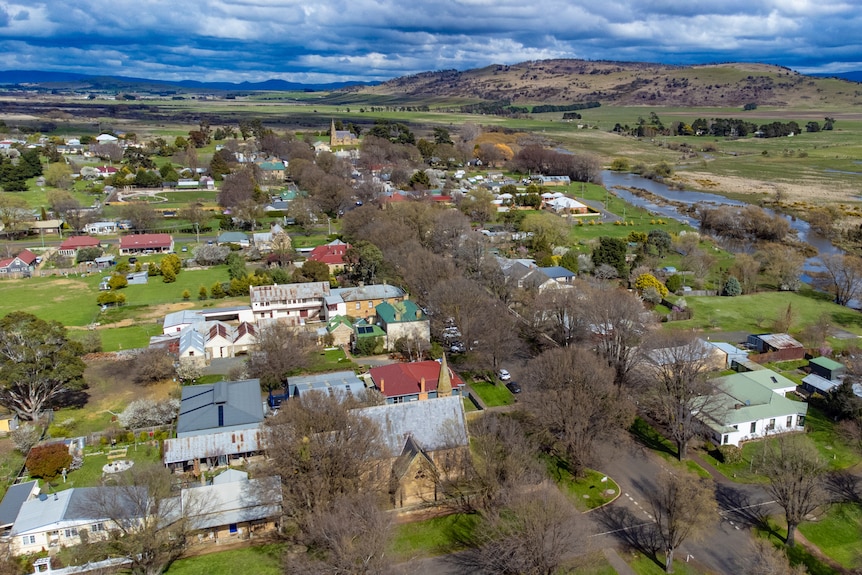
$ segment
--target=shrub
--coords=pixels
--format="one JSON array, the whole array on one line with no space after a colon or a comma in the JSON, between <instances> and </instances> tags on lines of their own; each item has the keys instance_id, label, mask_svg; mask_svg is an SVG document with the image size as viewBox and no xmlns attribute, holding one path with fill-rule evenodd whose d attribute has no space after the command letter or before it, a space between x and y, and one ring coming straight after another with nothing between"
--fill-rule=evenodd
<instances>
[{"instance_id":1,"label":"shrub","mask_svg":"<svg viewBox=\"0 0 862 575\"><path fill-rule=\"evenodd\" d=\"M190 299L191 295L190 291L187 289L185 289L182 293L182 298L184 301L188 301Z\"/></svg>"},{"instance_id":2,"label":"shrub","mask_svg":"<svg viewBox=\"0 0 862 575\"><path fill-rule=\"evenodd\" d=\"M173 359L166 350L157 348L146 348L134 358L130 360L134 374L134 379L136 383L145 384L156 382L172 378L175 372Z\"/></svg>"},{"instance_id":3,"label":"shrub","mask_svg":"<svg viewBox=\"0 0 862 575\"><path fill-rule=\"evenodd\" d=\"M32 477L50 480L56 478L65 467L67 470L72 462L72 458L67 446L63 443L53 443L48 445L33 447L30 451L25 463L26 468Z\"/></svg>"},{"instance_id":4,"label":"shrub","mask_svg":"<svg viewBox=\"0 0 862 575\"><path fill-rule=\"evenodd\" d=\"M10 435L16 450L25 455L26 455L33 446L39 441L41 434L41 430L32 424L23 424L11 432Z\"/></svg>"},{"instance_id":5,"label":"shrub","mask_svg":"<svg viewBox=\"0 0 862 575\"><path fill-rule=\"evenodd\" d=\"M742 455L742 451L739 447L731 445L723 445L719 447L719 452L723 463L730 465L736 464L741 462L743 458Z\"/></svg>"},{"instance_id":6,"label":"shrub","mask_svg":"<svg viewBox=\"0 0 862 575\"><path fill-rule=\"evenodd\" d=\"M128 281L126 276L118 273L112 274L107 283L109 288L113 290L124 288L128 286Z\"/></svg>"},{"instance_id":7,"label":"shrub","mask_svg":"<svg viewBox=\"0 0 862 575\"><path fill-rule=\"evenodd\" d=\"M207 299L207 290L205 286L200 286L198 294L198 299L202 301Z\"/></svg>"},{"instance_id":8,"label":"shrub","mask_svg":"<svg viewBox=\"0 0 862 575\"><path fill-rule=\"evenodd\" d=\"M668 288L659 280L653 275L649 273L644 273L636 278L634 287L645 295L645 293L648 288L652 288L657 292L660 297L659 302L660 302L662 298L668 296Z\"/></svg>"},{"instance_id":9,"label":"shrub","mask_svg":"<svg viewBox=\"0 0 862 575\"><path fill-rule=\"evenodd\" d=\"M683 283L682 278L679 274L675 274L668 277L665 284L669 292L675 293L681 289Z\"/></svg>"}]
</instances>

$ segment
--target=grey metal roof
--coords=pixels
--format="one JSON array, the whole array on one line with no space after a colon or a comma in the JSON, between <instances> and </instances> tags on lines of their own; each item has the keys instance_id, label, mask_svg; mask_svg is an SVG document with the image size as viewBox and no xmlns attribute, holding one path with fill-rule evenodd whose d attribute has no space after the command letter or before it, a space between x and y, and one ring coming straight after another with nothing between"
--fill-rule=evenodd
<instances>
[{"instance_id":1,"label":"grey metal roof","mask_svg":"<svg viewBox=\"0 0 862 575\"><path fill-rule=\"evenodd\" d=\"M252 303L292 300L315 299L321 299L330 293L330 286L329 282L308 282L280 285L254 286L250 287L250 299Z\"/></svg>"},{"instance_id":2,"label":"grey metal roof","mask_svg":"<svg viewBox=\"0 0 862 575\"><path fill-rule=\"evenodd\" d=\"M824 393L829 393L839 386L841 382L824 378L816 374L812 373L802 379L803 384L806 384Z\"/></svg>"},{"instance_id":3,"label":"grey metal roof","mask_svg":"<svg viewBox=\"0 0 862 575\"><path fill-rule=\"evenodd\" d=\"M97 491L107 489L118 489L114 487L74 488L50 494L42 494L37 498L23 502L11 532L12 536L32 532L38 532L50 526L54 529L94 522L108 519L94 511L93 498Z\"/></svg>"},{"instance_id":4,"label":"grey metal roof","mask_svg":"<svg viewBox=\"0 0 862 575\"><path fill-rule=\"evenodd\" d=\"M212 384L186 386L182 388L182 398L177 427L177 437L214 431L225 431L251 427L263 421L264 414L259 378L239 381L223 381Z\"/></svg>"},{"instance_id":5,"label":"grey metal roof","mask_svg":"<svg viewBox=\"0 0 862 575\"><path fill-rule=\"evenodd\" d=\"M217 432L200 434L168 439L163 442L163 459L165 464L177 463L224 455L235 455L259 451L262 449L262 438L258 426L250 426L246 428Z\"/></svg>"},{"instance_id":6,"label":"grey metal roof","mask_svg":"<svg viewBox=\"0 0 862 575\"><path fill-rule=\"evenodd\" d=\"M417 443L426 451L434 451L468 444L468 439L462 399L459 395L411 402L388 404L354 410L357 414L369 418L380 426L386 448L393 457L401 454L408 436L412 436Z\"/></svg>"},{"instance_id":7,"label":"grey metal roof","mask_svg":"<svg viewBox=\"0 0 862 575\"><path fill-rule=\"evenodd\" d=\"M180 311L166 314L163 324L164 328L185 324L191 324L202 320L202 312L199 310L182 310Z\"/></svg>"},{"instance_id":8,"label":"grey metal roof","mask_svg":"<svg viewBox=\"0 0 862 575\"><path fill-rule=\"evenodd\" d=\"M196 330L194 325L186 327L180 334L179 349L179 355L185 355L187 351L192 350L201 356L205 355L205 339L204 335Z\"/></svg>"},{"instance_id":9,"label":"grey metal roof","mask_svg":"<svg viewBox=\"0 0 862 575\"><path fill-rule=\"evenodd\" d=\"M387 284L376 284L359 287L343 288L339 288L331 290L332 295L340 295L344 302L359 301L373 299L384 299L396 297L402 297L406 295L404 291L399 287Z\"/></svg>"},{"instance_id":10,"label":"grey metal roof","mask_svg":"<svg viewBox=\"0 0 862 575\"><path fill-rule=\"evenodd\" d=\"M341 371L337 372L292 377L288 378L289 395L292 396L300 395L305 392L313 390L336 392L348 392L355 395L365 391L366 387L363 381L357 377L353 371Z\"/></svg>"},{"instance_id":11,"label":"grey metal roof","mask_svg":"<svg viewBox=\"0 0 862 575\"><path fill-rule=\"evenodd\" d=\"M194 529L204 529L264 519L280 515L282 502L282 488L280 478L274 476L252 479L245 478L235 481L187 489L182 490L183 508L191 511L190 523ZM199 513L194 510L202 507Z\"/></svg>"},{"instance_id":12,"label":"grey metal roof","mask_svg":"<svg viewBox=\"0 0 862 575\"><path fill-rule=\"evenodd\" d=\"M34 480L29 482L13 485L8 489L0 505L0 528L4 528L13 524L24 502L30 498L38 488L38 482Z\"/></svg>"}]
</instances>

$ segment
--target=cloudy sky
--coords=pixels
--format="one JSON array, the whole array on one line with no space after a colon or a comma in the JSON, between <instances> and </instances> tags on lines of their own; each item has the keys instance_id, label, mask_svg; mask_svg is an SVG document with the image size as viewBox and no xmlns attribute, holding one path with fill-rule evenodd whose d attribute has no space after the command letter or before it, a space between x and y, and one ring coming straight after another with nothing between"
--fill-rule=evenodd
<instances>
[{"instance_id":1,"label":"cloudy sky","mask_svg":"<svg viewBox=\"0 0 862 575\"><path fill-rule=\"evenodd\" d=\"M783 65L805 73L862 70L862 13L857 0L329 0L14 0L0 4L0 69L37 70L119 75L169 80L232 81L260 81L273 78L310 83L351 80L381 80L421 71L469 68L551 58L573 58L690 64L729 61L753 61Z\"/></svg>"}]
</instances>

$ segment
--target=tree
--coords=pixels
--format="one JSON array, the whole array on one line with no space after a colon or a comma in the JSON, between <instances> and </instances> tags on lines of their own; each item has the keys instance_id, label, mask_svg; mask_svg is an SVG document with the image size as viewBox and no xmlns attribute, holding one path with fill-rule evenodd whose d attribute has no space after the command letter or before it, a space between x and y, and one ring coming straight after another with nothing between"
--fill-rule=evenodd
<instances>
[{"instance_id":1,"label":"tree","mask_svg":"<svg viewBox=\"0 0 862 575\"><path fill-rule=\"evenodd\" d=\"M671 236L665 230L655 229L648 232L647 244L655 249L658 256L663 257L667 254L671 247L672 241Z\"/></svg>"},{"instance_id":2,"label":"tree","mask_svg":"<svg viewBox=\"0 0 862 575\"><path fill-rule=\"evenodd\" d=\"M232 252L227 256L228 274L230 279L242 279L248 276L245 260L241 254L237 252Z\"/></svg>"},{"instance_id":3,"label":"tree","mask_svg":"<svg viewBox=\"0 0 862 575\"><path fill-rule=\"evenodd\" d=\"M108 546L113 554L131 559L130 569L133 575L160 575L180 556L186 547L188 534L192 528L191 517L203 513L207 504L195 497L193 489L181 497L172 491L172 473L160 464L138 464L123 473L111 475L100 488L89 490L83 504L92 516L105 518L110 531Z\"/></svg>"},{"instance_id":4,"label":"tree","mask_svg":"<svg viewBox=\"0 0 862 575\"><path fill-rule=\"evenodd\" d=\"M9 434L17 451L26 456L31 448L40 441L42 433L42 428L32 424L21 424Z\"/></svg>"},{"instance_id":5,"label":"tree","mask_svg":"<svg viewBox=\"0 0 862 575\"><path fill-rule=\"evenodd\" d=\"M193 257L196 262L201 265L218 265L226 262L228 257L231 252L229 246L210 244L205 244L195 248L193 252Z\"/></svg>"},{"instance_id":6,"label":"tree","mask_svg":"<svg viewBox=\"0 0 862 575\"><path fill-rule=\"evenodd\" d=\"M169 424L177 417L180 407L180 399L169 399L158 401L151 399L139 399L131 402L123 411L118 418L121 425L128 429L132 429Z\"/></svg>"},{"instance_id":7,"label":"tree","mask_svg":"<svg viewBox=\"0 0 862 575\"><path fill-rule=\"evenodd\" d=\"M345 264L345 269L353 282L365 282L371 285L375 280L375 276L380 268L383 264L383 254L377 246L370 242L364 240L360 240L347 249L344 256Z\"/></svg>"},{"instance_id":8,"label":"tree","mask_svg":"<svg viewBox=\"0 0 862 575\"><path fill-rule=\"evenodd\" d=\"M756 538L752 543L752 548L747 559L744 570L749 575L806 575L808 571L803 563L791 566L785 553L775 547L770 539Z\"/></svg>"},{"instance_id":9,"label":"tree","mask_svg":"<svg viewBox=\"0 0 862 575\"><path fill-rule=\"evenodd\" d=\"M357 405L356 399L312 391L304 394L301 400L293 398L282 404L277 415L266 420L264 426L269 459L269 472L282 478L285 512L300 524L313 513L331 508L336 501L345 496L364 494L373 499L373 494L380 491L380 483L366 480L381 456L382 442L380 429L371 421L350 410Z\"/></svg>"},{"instance_id":10,"label":"tree","mask_svg":"<svg viewBox=\"0 0 862 575\"><path fill-rule=\"evenodd\" d=\"M264 389L271 391L282 386L288 375L307 366L311 359L310 355L315 345L311 338L299 329L280 322L275 322L265 326L259 331L256 349L249 354L248 361L248 373L250 377L259 378Z\"/></svg>"},{"instance_id":11,"label":"tree","mask_svg":"<svg viewBox=\"0 0 862 575\"><path fill-rule=\"evenodd\" d=\"M490 191L483 188L473 189L457 203L458 208L468 217L473 221L482 224L491 220L496 212L496 207L493 203L494 198Z\"/></svg>"},{"instance_id":12,"label":"tree","mask_svg":"<svg viewBox=\"0 0 862 575\"><path fill-rule=\"evenodd\" d=\"M596 267L606 264L616 269L620 277L626 277L628 266L626 260L627 245L624 238L599 237L599 245L594 248L592 254L592 261Z\"/></svg>"},{"instance_id":13,"label":"tree","mask_svg":"<svg viewBox=\"0 0 862 575\"><path fill-rule=\"evenodd\" d=\"M722 291L722 295L732 297L738 296L742 293L742 289L739 280L733 276L729 276L724 285Z\"/></svg>"},{"instance_id":14,"label":"tree","mask_svg":"<svg viewBox=\"0 0 862 575\"><path fill-rule=\"evenodd\" d=\"M669 291L667 287L651 273L643 273L638 276L635 281L634 284L635 289L642 293L649 288L655 289L662 298L666 297L668 295Z\"/></svg>"},{"instance_id":15,"label":"tree","mask_svg":"<svg viewBox=\"0 0 862 575\"><path fill-rule=\"evenodd\" d=\"M767 489L784 511L787 524L787 534L786 543L789 548L795 546L795 534L797 526L821 505L827 502L826 494L823 488L823 476L827 469L826 463L811 440L802 435L788 435L782 434L765 444L766 450L760 472L770 480Z\"/></svg>"},{"instance_id":16,"label":"tree","mask_svg":"<svg viewBox=\"0 0 862 575\"><path fill-rule=\"evenodd\" d=\"M850 255L839 255L825 255L821 257L826 272L820 283L830 292L834 295L834 302L840 305L846 305L852 300L858 297L862 291L862 258Z\"/></svg>"},{"instance_id":17,"label":"tree","mask_svg":"<svg viewBox=\"0 0 862 575\"><path fill-rule=\"evenodd\" d=\"M553 247L560 245L567 239L568 231L566 224L562 218L546 212L541 212L527 215L521 227L522 231L532 234L531 243L533 250L537 252L546 251L550 252Z\"/></svg>"},{"instance_id":18,"label":"tree","mask_svg":"<svg viewBox=\"0 0 862 575\"><path fill-rule=\"evenodd\" d=\"M578 263L578 255L577 251L573 249L569 249L560 259L560 266L576 274L577 274L579 270Z\"/></svg>"},{"instance_id":19,"label":"tree","mask_svg":"<svg viewBox=\"0 0 862 575\"><path fill-rule=\"evenodd\" d=\"M54 479L61 473L63 469L68 469L72 461L72 457L67 446L62 442L33 447L29 452L25 462L25 466L32 477L40 478L48 480Z\"/></svg>"},{"instance_id":20,"label":"tree","mask_svg":"<svg viewBox=\"0 0 862 575\"><path fill-rule=\"evenodd\" d=\"M604 284L585 288L580 312L579 325L581 330L580 337L593 346L598 353L615 371L615 381L619 387L628 381L631 373L641 359L636 351L648 328L643 318L644 307L638 297L626 291Z\"/></svg>"},{"instance_id":21,"label":"tree","mask_svg":"<svg viewBox=\"0 0 862 575\"><path fill-rule=\"evenodd\" d=\"M116 290L124 288L128 286L128 280L126 275L114 272L111 275L108 281L108 287L112 290Z\"/></svg>"},{"instance_id":22,"label":"tree","mask_svg":"<svg viewBox=\"0 0 862 575\"><path fill-rule=\"evenodd\" d=\"M173 359L165 349L155 348L145 348L131 359L127 360L130 364L130 368L134 375L135 382L141 384L148 384L172 378L174 374Z\"/></svg>"},{"instance_id":23,"label":"tree","mask_svg":"<svg viewBox=\"0 0 862 575\"><path fill-rule=\"evenodd\" d=\"M780 244L770 244L754 255L762 264L764 273L772 279L780 291L797 291L800 286L800 278L805 258L795 248Z\"/></svg>"},{"instance_id":24,"label":"tree","mask_svg":"<svg viewBox=\"0 0 862 575\"><path fill-rule=\"evenodd\" d=\"M199 233L201 229L207 229L209 222L212 217L212 213L204 209L196 202L190 202L187 206L180 211L178 215L180 219L187 220L191 225L195 231L196 235L196 241L199 241Z\"/></svg>"},{"instance_id":25,"label":"tree","mask_svg":"<svg viewBox=\"0 0 862 575\"><path fill-rule=\"evenodd\" d=\"M713 482L682 472L666 474L650 496L650 503L655 521L655 530L666 552L665 565L665 573L673 573L673 556L676 549L686 540L695 538L704 534L709 526L718 517Z\"/></svg>"},{"instance_id":26,"label":"tree","mask_svg":"<svg viewBox=\"0 0 862 575\"><path fill-rule=\"evenodd\" d=\"M324 281L328 282L330 279L330 270L328 265L324 262L313 260L307 260L302 263L302 267L297 269L294 276L298 282L315 282Z\"/></svg>"},{"instance_id":27,"label":"tree","mask_svg":"<svg viewBox=\"0 0 862 575\"><path fill-rule=\"evenodd\" d=\"M202 301L207 299L207 290L205 286L200 286L198 293L198 299Z\"/></svg>"},{"instance_id":28,"label":"tree","mask_svg":"<svg viewBox=\"0 0 862 575\"><path fill-rule=\"evenodd\" d=\"M80 343L68 339L65 328L58 322L42 320L30 314L19 312L13 312L0 319L0 403L26 420L34 420L49 402L59 398L67 391L77 390L85 387L83 376L85 366L80 358L83 354Z\"/></svg>"},{"instance_id":29,"label":"tree","mask_svg":"<svg viewBox=\"0 0 862 575\"><path fill-rule=\"evenodd\" d=\"M32 217L30 211L27 201L23 198L7 192L0 192L0 222L3 226L3 231L6 235L11 236L19 235L26 232L29 222Z\"/></svg>"},{"instance_id":30,"label":"tree","mask_svg":"<svg viewBox=\"0 0 862 575\"><path fill-rule=\"evenodd\" d=\"M706 376L710 368L711 355L709 346L691 333L668 332L660 336L655 336L650 343L650 349L644 352L646 365L643 375L647 383L645 402L655 418L664 424L670 436L676 444L680 461L685 458L690 440L701 432L703 419L717 418L721 409L720 396Z\"/></svg>"},{"instance_id":31,"label":"tree","mask_svg":"<svg viewBox=\"0 0 862 575\"><path fill-rule=\"evenodd\" d=\"M586 523L554 485L546 483L535 489L515 494L510 504L498 513L482 515L478 525L464 541L470 548L453 559L469 573L509 575L552 575L559 572L567 554L574 553L580 555L588 549L590 540Z\"/></svg>"},{"instance_id":32,"label":"tree","mask_svg":"<svg viewBox=\"0 0 862 575\"><path fill-rule=\"evenodd\" d=\"M45 171L45 176L46 184L53 187L63 189L67 189L71 186L72 180L72 169L66 162L57 162L49 165Z\"/></svg>"},{"instance_id":33,"label":"tree","mask_svg":"<svg viewBox=\"0 0 862 575\"><path fill-rule=\"evenodd\" d=\"M123 219L129 220L132 229L138 232L143 232L152 230L159 214L148 204L144 202L132 202L120 206L120 213Z\"/></svg>"},{"instance_id":34,"label":"tree","mask_svg":"<svg viewBox=\"0 0 862 575\"><path fill-rule=\"evenodd\" d=\"M177 254L166 254L161 260L159 266L163 273L165 272L166 268L170 268L175 274L179 274L182 269L182 261Z\"/></svg>"},{"instance_id":35,"label":"tree","mask_svg":"<svg viewBox=\"0 0 862 575\"><path fill-rule=\"evenodd\" d=\"M550 349L529 362L526 371L530 392L525 394L523 400L535 421L550 450L558 454L568 462L570 471L576 476L580 476L588 465L594 461L596 443L621 437L634 419L634 408L620 393L614 382L614 370L593 353L579 347Z\"/></svg>"},{"instance_id":36,"label":"tree","mask_svg":"<svg viewBox=\"0 0 862 575\"><path fill-rule=\"evenodd\" d=\"M347 495L336 499L324 509L315 510L304 522L302 539L308 548L308 553L301 555L292 555L286 562L285 573L291 575L328 575L334 573L357 575L378 575L386 572L391 560L387 552L391 534L391 518L381 510L373 499L357 495Z\"/></svg>"},{"instance_id":37,"label":"tree","mask_svg":"<svg viewBox=\"0 0 862 575\"><path fill-rule=\"evenodd\" d=\"M736 254L733 264L730 269L730 273L740 281L742 293L749 294L757 293L757 284L761 268L761 264L753 255L742 253Z\"/></svg>"}]
</instances>

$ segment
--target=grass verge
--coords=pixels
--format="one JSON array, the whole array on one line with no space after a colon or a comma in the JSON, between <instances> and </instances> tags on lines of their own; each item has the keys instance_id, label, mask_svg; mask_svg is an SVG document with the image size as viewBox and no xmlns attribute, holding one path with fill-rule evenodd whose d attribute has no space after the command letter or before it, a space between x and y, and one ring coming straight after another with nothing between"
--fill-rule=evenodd
<instances>
[{"instance_id":1,"label":"grass verge","mask_svg":"<svg viewBox=\"0 0 862 575\"><path fill-rule=\"evenodd\" d=\"M505 406L514 403L514 398L510 391L501 383L497 385L484 381L474 381L469 385L472 389L481 399L487 407Z\"/></svg>"},{"instance_id":2,"label":"grass verge","mask_svg":"<svg viewBox=\"0 0 862 575\"><path fill-rule=\"evenodd\" d=\"M279 575L283 573L282 562L283 546L278 544L268 544L259 546L248 547L180 559L173 563L167 571L165 575L232 575L242 573L246 573L258 575Z\"/></svg>"}]
</instances>

